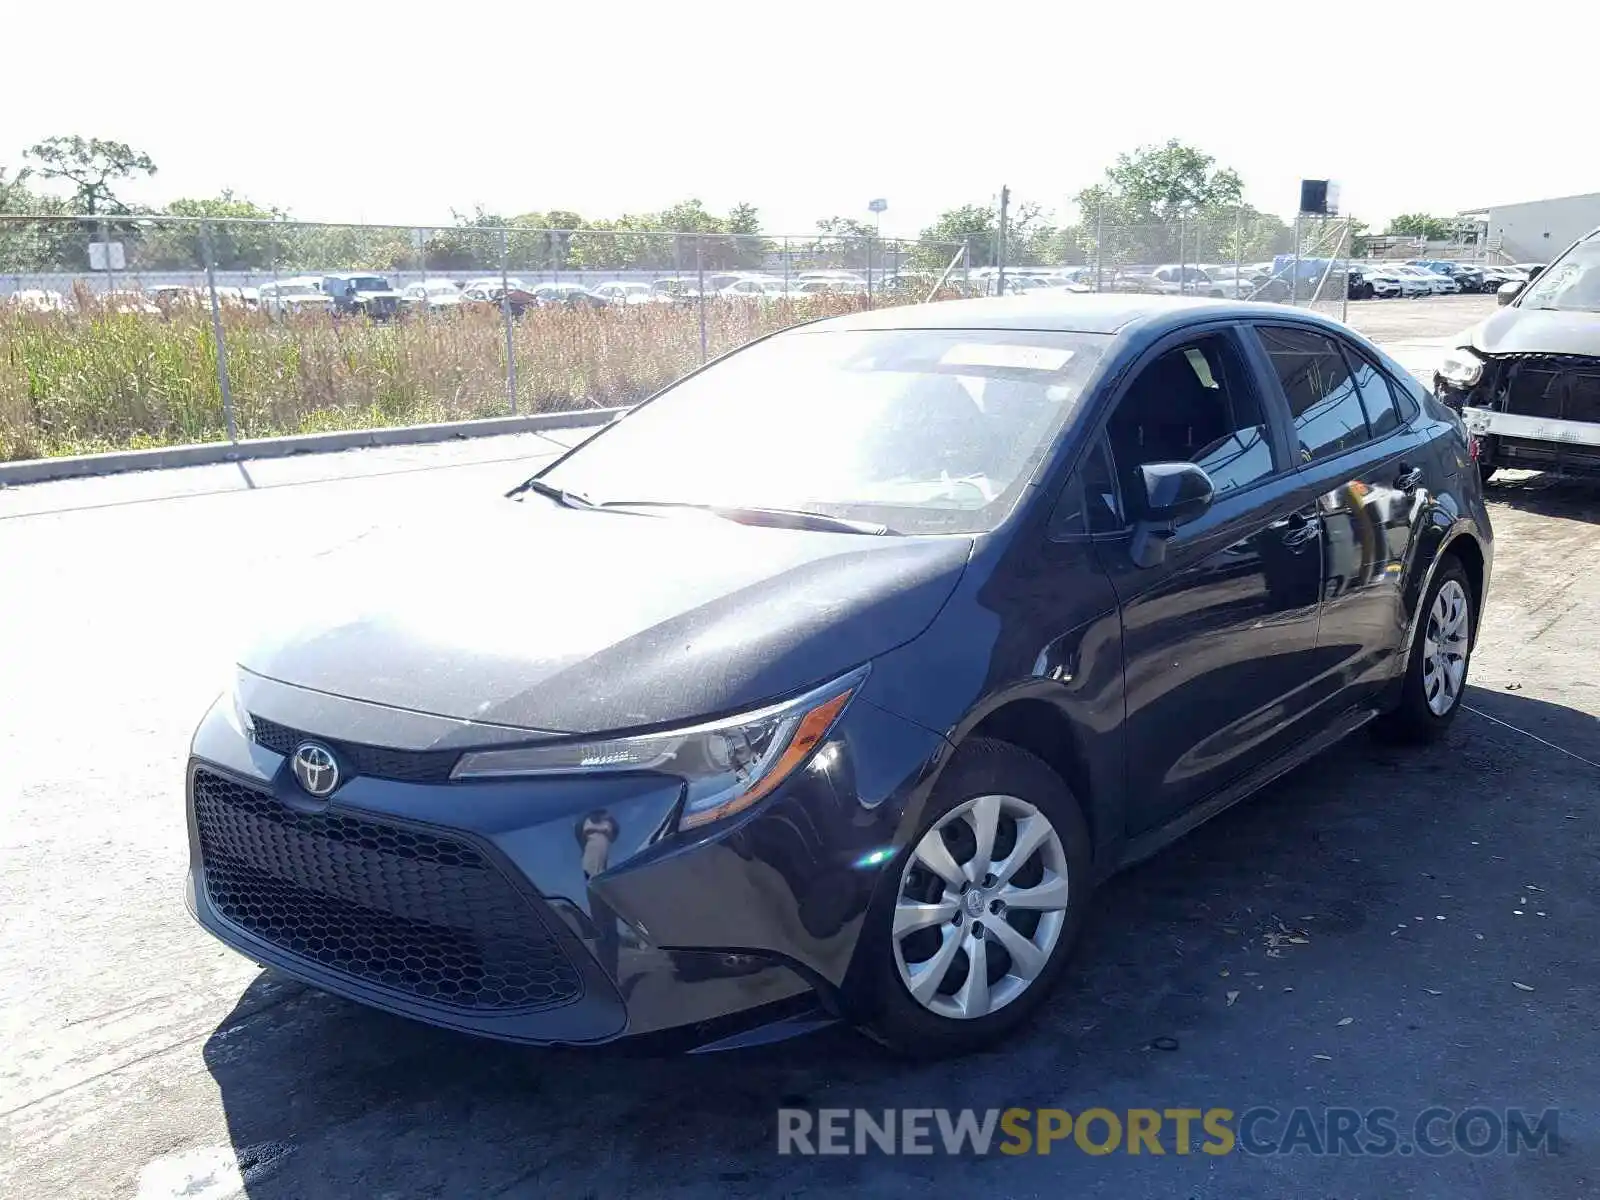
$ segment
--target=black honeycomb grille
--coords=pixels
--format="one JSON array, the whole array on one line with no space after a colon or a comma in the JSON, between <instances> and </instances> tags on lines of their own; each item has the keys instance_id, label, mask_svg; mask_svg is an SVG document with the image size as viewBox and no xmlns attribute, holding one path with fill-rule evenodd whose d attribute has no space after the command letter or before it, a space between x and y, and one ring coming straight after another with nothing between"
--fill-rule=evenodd
<instances>
[{"instance_id":1,"label":"black honeycomb grille","mask_svg":"<svg viewBox=\"0 0 1600 1200\"><path fill-rule=\"evenodd\" d=\"M208 897L224 919L274 946L370 984L437 1003L475 1011L550 1008L572 1001L582 992L579 974L548 932L535 908L474 848L455 839L330 812L301 813L269 796L202 769L194 777L194 806Z\"/></svg>"},{"instance_id":2,"label":"black honeycomb grille","mask_svg":"<svg viewBox=\"0 0 1600 1200\"><path fill-rule=\"evenodd\" d=\"M418 783L447 782L459 756L458 751L406 751L334 740L313 735L252 715L251 724L256 742L278 754L288 755L302 742L309 739L323 743L333 750L346 774Z\"/></svg>"}]
</instances>

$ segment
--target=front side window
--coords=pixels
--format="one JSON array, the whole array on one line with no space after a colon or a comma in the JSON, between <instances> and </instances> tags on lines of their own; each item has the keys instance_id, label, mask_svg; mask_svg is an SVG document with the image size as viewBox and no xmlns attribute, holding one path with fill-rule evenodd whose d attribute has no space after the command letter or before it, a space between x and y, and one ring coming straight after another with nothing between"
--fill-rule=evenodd
<instances>
[{"instance_id":1,"label":"front side window","mask_svg":"<svg viewBox=\"0 0 1600 1200\"><path fill-rule=\"evenodd\" d=\"M1337 345L1328 336L1308 330L1283 327L1261 327L1258 331L1287 398L1293 420L1297 454L1306 463L1338 455L1367 442L1371 436L1361 399L1347 364Z\"/></svg>"},{"instance_id":2,"label":"front side window","mask_svg":"<svg viewBox=\"0 0 1600 1200\"><path fill-rule=\"evenodd\" d=\"M1269 429L1261 406L1233 343L1225 334L1209 335L1167 352L1140 371L1117 406L1108 425L1112 453L1125 485L1138 465L1155 462L1190 461L1206 469L1219 496L1270 476L1274 470Z\"/></svg>"},{"instance_id":3,"label":"front side window","mask_svg":"<svg viewBox=\"0 0 1600 1200\"><path fill-rule=\"evenodd\" d=\"M973 533L992 528L1009 512L1063 426L1077 412L1085 385L1110 338L1101 335L1007 330L820 330L787 332L754 344L684 380L587 442L540 477L546 482L600 504L636 502L803 510L884 524L905 533Z\"/></svg>"}]
</instances>

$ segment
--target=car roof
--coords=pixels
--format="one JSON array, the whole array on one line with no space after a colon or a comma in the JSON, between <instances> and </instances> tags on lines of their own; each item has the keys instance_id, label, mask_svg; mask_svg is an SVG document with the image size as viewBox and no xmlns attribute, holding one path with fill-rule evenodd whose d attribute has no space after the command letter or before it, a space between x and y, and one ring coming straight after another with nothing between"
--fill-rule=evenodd
<instances>
[{"instance_id":1,"label":"car roof","mask_svg":"<svg viewBox=\"0 0 1600 1200\"><path fill-rule=\"evenodd\" d=\"M1201 298L1115 293L1073 293L1058 291L1037 291L1014 296L979 298L894 307L837 317L801 327L807 330L918 329L1007 329L1116 334L1137 325L1148 326L1154 332L1200 320L1223 318L1258 319L1268 314L1299 317L1321 324L1332 324L1305 310L1284 306Z\"/></svg>"}]
</instances>

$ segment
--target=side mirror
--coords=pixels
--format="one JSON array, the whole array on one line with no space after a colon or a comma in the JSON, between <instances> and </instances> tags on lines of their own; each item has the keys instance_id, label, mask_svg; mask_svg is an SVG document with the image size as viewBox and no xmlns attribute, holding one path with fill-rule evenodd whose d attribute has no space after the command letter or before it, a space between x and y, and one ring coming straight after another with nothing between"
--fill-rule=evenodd
<instances>
[{"instance_id":1,"label":"side mirror","mask_svg":"<svg viewBox=\"0 0 1600 1200\"><path fill-rule=\"evenodd\" d=\"M1193 521L1208 511L1214 499L1214 486L1206 472L1194 463L1173 461L1143 464L1133 482L1130 506L1136 521L1130 552L1136 565L1143 568L1156 566L1164 560L1166 546L1180 525Z\"/></svg>"},{"instance_id":2,"label":"side mirror","mask_svg":"<svg viewBox=\"0 0 1600 1200\"><path fill-rule=\"evenodd\" d=\"M1529 280L1537 278L1546 268L1542 265L1535 265L1529 269Z\"/></svg>"},{"instance_id":3,"label":"side mirror","mask_svg":"<svg viewBox=\"0 0 1600 1200\"><path fill-rule=\"evenodd\" d=\"M1513 280L1503 284L1498 288L1496 293L1498 305L1503 306L1510 304L1520 293L1525 286L1524 282Z\"/></svg>"}]
</instances>

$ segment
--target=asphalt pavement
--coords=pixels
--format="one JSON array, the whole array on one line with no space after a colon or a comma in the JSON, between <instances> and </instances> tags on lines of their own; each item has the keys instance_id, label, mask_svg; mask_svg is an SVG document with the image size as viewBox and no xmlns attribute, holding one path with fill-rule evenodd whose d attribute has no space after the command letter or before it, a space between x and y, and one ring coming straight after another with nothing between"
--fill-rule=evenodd
<instances>
[{"instance_id":1,"label":"asphalt pavement","mask_svg":"<svg viewBox=\"0 0 1600 1200\"><path fill-rule=\"evenodd\" d=\"M49 484L0 492L0 1032L0 1195L19 1198L596 1197L800 1196L817 1194L1283 1198L1416 1197L1554 1200L1600 1195L1600 912L1593 881L1600 865L1599 486L1518 476L1492 489L1498 561L1465 711L1446 742L1420 751L1390 749L1361 734L1103 888L1070 971L1034 1026L1000 1051L940 1065L906 1065L841 1029L758 1051L695 1057L518 1049L444 1033L366 1010L263 971L204 936L183 911L182 768L189 730L220 685L229 654L280 586L313 588L327 555L372 533L505 489L561 449L550 437L524 436ZM1402 1126L1427 1107L1557 1110L1554 1153L1089 1156L1069 1146L1019 1157L779 1156L777 1108L1277 1108L1394 1108ZM1352 318L1421 361L1487 307L1462 300L1352 306ZM516 596L484 594L482 606L515 605Z\"/></svg>"}]
</instances>

